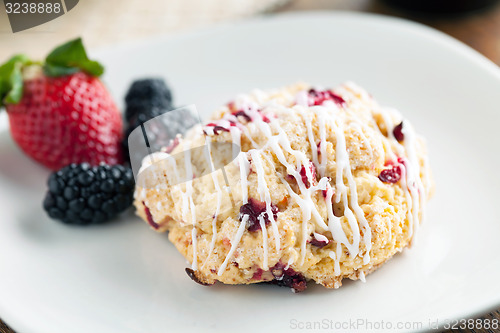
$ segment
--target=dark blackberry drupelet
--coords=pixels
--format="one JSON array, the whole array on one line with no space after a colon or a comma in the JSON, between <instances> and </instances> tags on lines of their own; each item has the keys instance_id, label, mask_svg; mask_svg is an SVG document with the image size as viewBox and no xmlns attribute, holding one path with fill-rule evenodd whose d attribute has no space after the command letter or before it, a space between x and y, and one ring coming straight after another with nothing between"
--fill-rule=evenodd
<instances>
[{"instance_id":1,"label":"dark blackberry drupelet","mask_svg":"<svg viewBox=\"0 0 500 333\"><path fill-rule=\"evenodd\" d=\"M85 163L81 164L72 164L58 171L51 174L48 180L48 190L42 206L51 218L60 220L67 224L87 225L105 222L111 219L131 206L133 202L134 180L131 169L120 165L111 166L107 165L94 166Z\"/></svg>"}]
</instances>

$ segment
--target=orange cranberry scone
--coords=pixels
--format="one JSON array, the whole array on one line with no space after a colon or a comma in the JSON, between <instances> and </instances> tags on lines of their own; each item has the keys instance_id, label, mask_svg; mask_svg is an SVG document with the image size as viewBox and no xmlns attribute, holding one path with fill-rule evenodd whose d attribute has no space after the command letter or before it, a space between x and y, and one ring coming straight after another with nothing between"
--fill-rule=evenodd
<instances>
[{"instance_id":1,"label":"orange cranberry scone","mask_svg":"<svg viewBox=\"0 0 500 333\"><path fill-rule=\"evenodd\" d=\"M176 147L155 154L156 160L176 160L171 156L187 156L189 166L173 169L165 162L156 173L155 187L138 182L135 195L137 214L159 232L168 231L170 240L192 265L186 271L197 282L208 285L218 281L228 284L245 284L267 282L291 287L293 291L303 291L309 279L328 288L339 288L344 278L364 280L365 276L411 243L424 213L424 205L433 188L423 140L415 134L412 125L395 110L380 107L369 94L355 84L349 83L331 90L316 89L306 84L298 84L270 92L256 91L239 97L215 113L209 124L192 128L184 137L175 140ZM235 145L210 145L212 154L238 146L234 160L227 158L225 167L208 174L204 154L181 154L192 148L215 143L226 143ZM177 183L171 181L172 173L190 174L189 181Z\"/></svg>"}]
</instances>

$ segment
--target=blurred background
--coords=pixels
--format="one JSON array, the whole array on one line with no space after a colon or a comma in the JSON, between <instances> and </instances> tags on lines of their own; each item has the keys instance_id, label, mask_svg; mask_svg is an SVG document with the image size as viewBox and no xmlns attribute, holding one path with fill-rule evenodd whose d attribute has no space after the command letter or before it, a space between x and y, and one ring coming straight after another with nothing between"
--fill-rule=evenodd
<instances>
[{"instance_id":1,"label":"blurred background","mask_svg":"<svg viewBox=\"0 0 500 333\"><path fill-rule=\"evenodd\" d=\"M0 63L15 53L27 53L33 58L41 58L56 45L76 36L83 36L86 46L91 50L119 43L151 38L158 35L173 34L202 29L218 22L240 20L260 15L311 10L338 10L374 13L410 19L438 29L462 41L478 51L497 64L500 64L500 1L496 0L150 0L146 1L130 0L80 0L78 5L66 14L41 26L13 34L2 1L0 5ZM0 319L0 333L13 333ZM495 311L489 314L484 314L484 318L500 318L500 311Z\"/></svg>"},{"instance_id":2,"label":"blurred background","mask_svg":"<svg viewBox=\"0 0 500 333\"><path fill-rule=\"evenodd\" d=\"M192 30L201 29L217 22L238 20L258 15L309 10L337 10L369 12L407 18L436 28L466 43L485 55L496 63L500 65L500 8L498 0L150 0L146 1L128 0L80 0L78 5L66 14L50 22L31 29L13 34L11 30L5 10L0 10L0 61L17 52L27 52L33 57L41 57L54 46L75 36L83 36L86 44L90 49L101 47L111 44Z\"/></svg>"}]
</instances>

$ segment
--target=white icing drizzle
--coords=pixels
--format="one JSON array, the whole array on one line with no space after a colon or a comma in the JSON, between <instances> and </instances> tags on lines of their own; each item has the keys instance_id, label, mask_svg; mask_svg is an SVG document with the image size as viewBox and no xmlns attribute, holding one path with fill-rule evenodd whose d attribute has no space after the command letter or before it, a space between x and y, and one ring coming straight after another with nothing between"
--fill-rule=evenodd
<instances>
[{"instance_id":1,"label":"white icing drizzle","mask_svg":"<svg viewBox=\"0 0 500 333\"><path fill-rule=\"evenodd\" d=\"M223 263L220 267L218 271L218 275L221 276L225 270L227 266L229 261L232 257L237 247L246 228L246 224L248 220L249 216L245 214L240 222L240 224L238 229L232 241L231 242L231 248Z\"/></svg>"},{"instance_id":2,"label":"white icing drizzle","mask_svg":"<svg viewBox=\"0 0 500 333\"><path fill-rule=\"evenodd\" d=\"M222 191L220 187L219 183L217 179L217 174L215 171L215 167L212 160L211 155L211 141L210 137L206 136L205 139L207 150L204 150L207 155L206 158L210 162L211 174L217 194L217 201L216 210L213 216L212 221L212 237L209 250L208 255L202 267L204 267L208 263L209 259L212 254L214 249L217 236L217 219L220 211L222 200Z\"/></svg>"},{"instance_id":3,"label":"white icing drizzle","mask_svg":"<svg viewBox=\"0 0 500 333\"><path fill-rule=\"evenodd\" d=\"M341 247L341 243L339 242L337 242L336 250L335 251L331 251L329 252L329 256L334 262L334 274L337 276L339 276L341 272L340 269L340 259Z\"/></svg>"},{"instance_id":4,"label":"white icing drizzle","mask_svg":"<svg viewBox=\"0 0 500 333\"><path fill-rule=\"evenodd\" d=\"M314 232L313 235L316 240L320 242L328 242L328 238L325 236L321 234Z\"/></svg>"},{"instance_id":5,"label":"white icing drizzle","mask_svg":"<svg viewBox=\"0 0 500 333\"><path fill-rule=\"evenodd\" d=\"M355 113L358 107L358 96L367 101L372 99L367 93L353 84L346 84L340 95L348 102L353 101L352 108L341 108L333 102L327 102L320 106L308 106L309 98L307 91L300 91L295 98L296 104L290 108L268 100L269 95L259 91L253 95L258 104L248 96L241 95L234 102L238 110L243 110L252 119L245 127L238 118L229 113L214 123L229 130L233 144L233 155L239 168L242 204L248 203L248 176L250 172L250 155L257 177L257 191L261 202L265 202L267 216L270 220L277 252L281 252L279 227L272 211L271 193L265 178L264 160L273 165L267 152L272 153L286 171L288 177L294 177L299 191L294 191L283 175L276 171L290 198L299 206L302 216L300 247L300 255L292 253L285 268L287 269L298 259L304 265L309 235L308 228L310 221L314 222L313 237L319 242L329 242L328 238L315 230L329 231L336 243L335 250L327 253L334 263L334 272L337 276L341 274L340 264L344 247L348 250L345 255L362 258L364 266L370 262L371 238L371 229L358 202L357 186L352 171L346 144L345 129L354 128L363 143L367 143L370 157L374 157L366 133L371 128L378 128L373 118L367 126ZM402 171L400 185L404 192L408 206L408 220L413 238L418 225L419 213L423 214L423 205L426 193L421 178L417 136L408 120L404 120L402 131L405 137L403 145L396 140L393 134L394 124L393 119L402 119L395 110L379 108L379 112L387 130L389 141L381 143L391 162L400 164ZM288 135L275 118L268 113L266 108L280 112L287 112L290 122L304 122L306 126L306 139L312 152L312 162L303 151L293 149ZM196 214L192 196L192 179L187 180L183 194L182 213L184 221L191 212L193 248L193 269L197 270L197 243ZM231 242L231 247L217 273L222 276L235 252L245 231L249 216L245 214L241 218L238 228ZM222 190L217 180L216 173L212 171L212 177L217 194L217 206L212 223L212 237L209 254L203 266L207 263L214 249L217 235L217 219L222 202ZM333 181L325 175L328 160L326 134L331 132L335 137L335 153L336 177ZM261 228L263 252L263 269L269 269L269 237L263 214L257 217ZM327 222L323 219L313 199L317 191L325 191ZM241 134L255 147L246 153L237 151L241 144ZM189 147L185 151L186 177L192 175ZM337 217L334 213L333 200L344 207L344 217ZM263 134L266 138L264 146L259 146L252 137L258 133ZM314 165L320 178L317 184L309 167L310 161ZM344 218L351 231L350 241L341 225ZM206 126L204 130L208 138L215 134L212 126ZM305 184L299 172L304 166L309 185ZM314 137L313 119L318 127L319 139ZM354 119L344 125L343 118L347 113ZM359 271L359 280L365 281L364 271ZM428 173L425 169L425 185L429 184ZM296 163L289 163L286 154ZM423 160L423 167L427 168L427 160Z\"/></svg>"},{"instance_id":6,"label":"white icing drizzle","mask_svg":"<svg viewBox=\"0 0 500 333\"><path fill-rule=\"evenodd\" d=\"M281 180L282 183L286 188L289 194L294 201L298 204L301 209L302 213L302 225L301 223L302 230L301 251L301 264L303 264L305 260L306 248L307 241L308 237L307 230L307 223L310 221L312 212L312 200L309 201L301 198L299 195L294 192L290 186L278 171L277 174ZM324 227L328 227L321 218L321 222Z\"/></svg>"},{"instance_id":7,"label":"white icing drizzle","mask_svg":"<svg viewBox=\"0 0 500 333\"><path fill-rule=\"evenodd\" d=\"M299 167L304 166L305 168L307 177L311 180L312 176L308 166L309 161L306 155L302 152L292 149L287 135L281 127L277 127L279 134L274 138L278 140L269 139L268 143L279 160L286 169L288 174L294 177L299 187L300 193L305 196L305 201L297 195L293 196L294 191L288 186L288 191L290 195L297 199L300 198L300 203L298 203L302 210L306 212L307 221L311 220L311 213L320 227L326 230L326 225L312 200L311 195L316 188L312 186L308 190L306 187L298 170ZM295 157L297 161L297 169L287 162L281 147L283 147L287 152ZM303 235L303 242L306 242L308 235ZM286 181L281 176L284 186L288 185ZM277 122L273 121L273 125Z\"/></svg>"},{"instance_id":8,"label":"white icing drizzle","mask_svg":"<svg viewBox=\"0 0 500 333\"><path fill-rule=\"evenodd\" d=\"M196 216L196 211L193 199L192 174L193 176L190 147L191 147L187 140L184 144L184 156L186 175L186 189L185 193L189 201L189 207L183 212L183 216L187 216L187 210L189 210L191 215L192 231L193 259L192 264L192 270L197 270L198 265L197 254L197 239Z\"/></svg>"},{"instance_id":9,"label":"white icing drizzle","mask_svg":"<svg viewBox=\"0 0 500 333\"><path fill-rule=\"evenodd\" d=\"M420 165L416 150L417 138L412 126L408 120L404 120L402 131L405 137L404 144L408 157L409 163L404 163L406 170L406 181L412 197L413 206L412 209L412 213L414 221L410 235L413 242L419 223L419 211L422 210L422 217L424 214L424 203L426 195L420 176Z\"/></svg>"},{"instance_id":10,"label":"white icing drizzle","mask_svg":"<svg viewBox=\"0 0 500 333\"><path fill-rule=\"evenodd\" d=\"M243 204L249 203L248 202L248 177L250 170L250 164L246 156L248 155L244 152L240 152L237 159L240 168L240 172L242 197Z\"/></svg>"},{"instance_id":11,"label":"white icing drizzle","mask_svg":"<svg viewBox=\"0 0 500 333\"><path fill-rule=\"evenodd\" d=\"M359 279L364 283L366 283L365 273L362 271L360 271L359 274Z\"/></svg>"},{"instance_id":12,"label":"white icing drizzle","mask_svg":"<svg viewBox=\"0 0 500 333\"><path fill-rule=\"evenodd\" d=\"M319 171L320 167L320 165L318 159L318 152L317 145L315 141L312 129L312 118L309 114L304 117L304 121L306 125L308 138L311 149L313 160L313 162L317 170ZM324 174L324 169L322 174L320 171L320 175L323 176Z\"/></svg>"},{"instance_id":13,"label":"white icing drizzle","mask_svg":"<svg viewBox=\"0 0 500 333\"><path fill-rule=\"evenodd\" d=\"M407 168L405 164L401 164L401 181L400 179L402 189L403 189L405 197L407 203L408 215L408 220L410 231L410 237L412 236L414 225L413 202L413 196L411 195L411 191L409 185L408 179Z\"/></svg>"},{"instance_id":14,"label":"white icing drizzle","mask_svg":"<svg viewBox=\"0 0 500 333\"><path fill-rule=\"evenodd\" d=\"M282 182L287 188L290 195L294 197L301 208L303 212L303 232L301 244L301 264L305 262L306 246L308 236L306 232L308 222L311 218L311 213L318 225L324 229L328 228L327 227L317 209L311 197L314 188L307 189L298 170L297 169L303 165L305 168L308 179L312 178L311 172L308 167L309 160L303 152L292 149L289 139L285 132L279 125L277 127L277 121L273 120L270 122L276 127L273 128L279 133L273 137L270 125L262 120L262 116L253 110L247 111L252 114L252 119L254 119L254 124L258 127L260 131L264 133L268 139L267 143L262 149L269 147L286 169L288 174L292 175L296 180L299 186L300 192L308 199L304 200L294 193L281 175ZM287 152L295 157L297 161L297 165L295 167L287 161L284 155L283 149ZM273 226L274 223L270 209L270 204L266 202L267 211Z\"/></svg>"},{"instance_id":15,"label":"white icing drizzle","mask_svg":"<svg viewBox=\"0 0 500 333\"><path fill-rule=\"evenodd\" d=\"M317 114L317 118L320 134L320 145L321 161L319 167L317 168L319 173L321 177L324 177L326 170L327 159L326 148L326 128L325 119L322 117L318 117L318 115Z\"/></svg>"},{"instance_id":16,"label":"white icing drizzle","mask_svg":"<svg viewBox=\"0 0 500 333\"><path fill-rule=\"evenodd\" d=\"M263 242L263 269L266 270L269 268L268 265L268 241L267 230L264 219L263 215L262 214L258 216L259 223L261 228L262 233L261 231ZM276 237L274 237L278 239L280 238Z\"/></svg>"},{"instance_id":17,"label":"white icing drizzle","mask_svg":"<svg viewBox=\"0 0 500 333\"><path fill-rule=\"evenodd\" d=\"M336 159L337 167L335 187L336 187L335 202L339 203L342 199L344 207L344 215L347 219L352 232L354 253L349 254L355 256L360 252L360 233L358 222L363 229L363 239L365 246L365 253L363 256L363 263L366 264L370 261L371 239L371 230L362 210L359 205L358 201L356 184L351 171L349 156L346 146L344 130L341 122L336 123L336 118L330 116L326 119L331 119L330 124L336 136ZM344 173L347 180L348 187L344 184ZM347 188L349 189L350 201L348 198ZM349 206L350 202L352 209Z\"/></svg>"},{"instance_id":18,"label":"white icing drizzle","mask_svg":"<svg viewBox=\"0 0 500 333\"><path fill-rule=\"evenodd\" d=\"M262 163L261 158L260 151L256 149L253 149L249 151L253 162L255 166L258 179L258 184L257 191L260 197L260 201L266 203L266 212L269 220L273 229L277 254L280 252L280 236L277 224L274 218L271 205L272 204L269 189L266 183L264 175L265 173ZM265 245L267 248L267 239Z\"/></svg>"},{"instance_id":19,"label":"white icing drizzle","mask_svg":"<svg viewBox=\"0 0 500 333\"><path fill-rule=\"evenodd\" d=\"M310 145L313 159L312 161L316 168L320 177L324 177L326 169L327 160L326 156L326 130L325 119L319 116L317 112L314 112L318 108L311 108L316 116L316 120L318 124L320 135L320 140L318 145L315 140L312 129L312 116L308 115L304 117L304 122L306 123L307 133L308 138ZM300 114L303 109L295 108ZM317 158L319 154L321 157L321 161ZM318 152L318 146L320 150L320 155Z\"/></svg>"},{"instance_id":20,"label":"white icing drizzle","mask_svg":"<svg viewBox=\"0 0 500 333\"><path fill-rule=\"evenodd\" d=\"M343 196L344 210L353 233L353 244L350 244L341 227L337 228L341 221L331 213L328 218L332 217L333 223L325 224L312 200L311 195L317 189L313 187L307 189L299 173L292 165L288 163L284 155L283 150L295 157L297 161L297 168L303 165L306 171L306 175L310 181L312 176L308 166L309 161L303 152L292 150L288 137L282 128L278 126L275 129L279 134L273 137L270 125L263 121L261 115L256 111L257 107L250 107L247 111L251 116L254 124L268 139L266 146L270 147L280 162L286 169L288 173L296 179L301 195L305 196L305 200L293 191L281 175L279 175L288 192L301 208L303 215L301 249L301 264L305 262L306 246L308 237L307 230L307 224L313 215L318 225L325 229L333 229L340 237L335 239L343 239L351 254L355 256L359 253L360 233L358 221L363 229L363 240L365 244L365 253L363 257L363 263L368 263L370 259L369 252L371 248L371 230L362 211L357 202L357 189L350 170L350 166L343 129L339 130L335 124L335 114L339 109L334 103L330 103L326 108L331 112L321 112L325 107L311 107L316 113L320 129L321 164L316 159L315 164L321 175L325 172L327 159L326 152L326 126L325 119L330 120L329 124L333 127L337 137L337 170L341 169L340 176L337 171L336 187L340 187L340 192ZM312 150L317 152L317 147L313 138L312 128L307 131ZM343 176L344 171L348 182L351 202L354 212L350 209L347 194L347 188L344 183ZM258 188L260 189L263 178L259 182ZM338 194L337 202L340 202L340 195ZM271 125L275 125L276 121L271 121ZM266 208L270 205L266 201ZM268 215L271 215L268 207ZM341 161L339 168L339 157ZM341 232L345 237L340 236Z\"/></svg>"},{"instance_id":21,"label":"white icing drizzle","mask_svg":"<svg viewBox=\"0 0 500 333\"><path fill-rule=\"evenodd\" d=\"M290 256L289 260L288 260L287 264L284 269L286 270L294 263L295 259L293 256Z\"/></svg>"},{"instance_id":22,"label":"white icing drizzle","mask_svg":"<svg viewBox=\"0 0 500 333\"><path fill-rule=\"evenodd\" d=\"M387 148L391 162L399 163L398 156L399 156L402 173L400 182L406 198L408 213L408 220L410 231L410 246L414 240L417 229L418 229L419 221L423 221L425 214L424 204L426 200L426 194L420 175L421 171L420 162L417 155L417 150L418 138L409 120L403 119L397 110L390 108L381 108L380 111L389 138L394 144L396 153L392 151L391 147ZM404 136L404 140L403 145L397 141L393 133L394 123L391 118L402 119L402 132ZM424 159L425 174L428 176L428 169L427 160ZM420 211L422 218L418 219ZM428 178L425 185L429 185ZM405 158L405 151L407 158Z\"/></svg>"}]
</instances>

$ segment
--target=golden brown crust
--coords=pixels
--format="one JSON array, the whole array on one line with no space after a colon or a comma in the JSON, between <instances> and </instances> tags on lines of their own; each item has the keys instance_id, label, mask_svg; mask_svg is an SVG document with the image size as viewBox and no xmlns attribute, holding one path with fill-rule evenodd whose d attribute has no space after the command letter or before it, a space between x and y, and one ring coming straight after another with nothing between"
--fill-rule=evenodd
<instances>
[{"instance_id":1,"label":"golden brown crust","mask_svg":"<svg viewBox=\"0 0 500 333\"><path fill-rule=\"evenodd\" d=\"M304 221L302 208L289 191L299 193L298 185L294 177L286 177L287 172L280 159L285 158L292 166L297 164L296 156L286 151L280 158L272 149L262 149L260 153L263 175L271 202L278 208L275 224L266 225L265 234L260 230L243 232L241 240L235 241L240 224L239 215L243 200L240 168L237 163L230 163L225 168L232 195L219 197L215 183L225 184L221 171L192 180L193 202L196 209L194 214L196 239L193 243L192 211L182 209L186 184L165 188L137 189L135 203L138 215L159 232L168 231L170 240L191 264L196 257L196 270L189 271L190 276L203 284L213 284L216 280L226 284L252 284L281 278L272 272L275 267L285 272L290 280L297 281L301 279L312 280L328 288L339 288L344 278L355 280L367 275L410 244L413 230L410 218L411 200L401 183L388 183L380 180L379 175L387 166L398 143L386 136L388 132L379 106L363 90L347 85L336 91L347 103L347 111L339 113L339 122L343 123L348 158L359 205L371 233L369 263L362 260L368 249L361 240L358 254L352 255L344 243L338 244L331 231L320 227L314 220ZM326 155L325 176L329 178L330 186L334 187L337 170L336 152L337 142L336 130L328 126L323 134L315 113L306 108L297 113L292 104L294 93L308 86L296 85L270 94L249 96L263 104L267 98L286 106L286 111L272 107L267 116L274 117L290 140L290 147L313 160L314 156L308 137L307 125L310 121L312 135L316 138L325 135L324 150ZM432 194L433 186L426 160L425 143L419 140L416 145L416 154L421 167L420 174L424 195ZM260 199L262 194L253 154L246 153L250 166L247 180L248 198ZM241 135L241 148L244 153L253 149L255 144L261 147L266 145L268 138L248 123L246 127L252 138ZM344 214L344 202L332 202L334 212L349 242L353 242L355 235L349 220ZM309 200L325 223L329 221L328 208L324 192L317 190ZM324 246L315 246L310 237L316 232L330 241ZM197 145L204 144L205 136L191 132L186 138ZM212 138L221 142L232 142L231 132L222 131ZM216 119L232 112L231 108L223 107L216 115ZM421 206L414 219L417 224L423 209ZM358 226L361 238L364 229L358 220ZM197 173L195 156L193 173Z\"/></svg>"}]
</instances>

